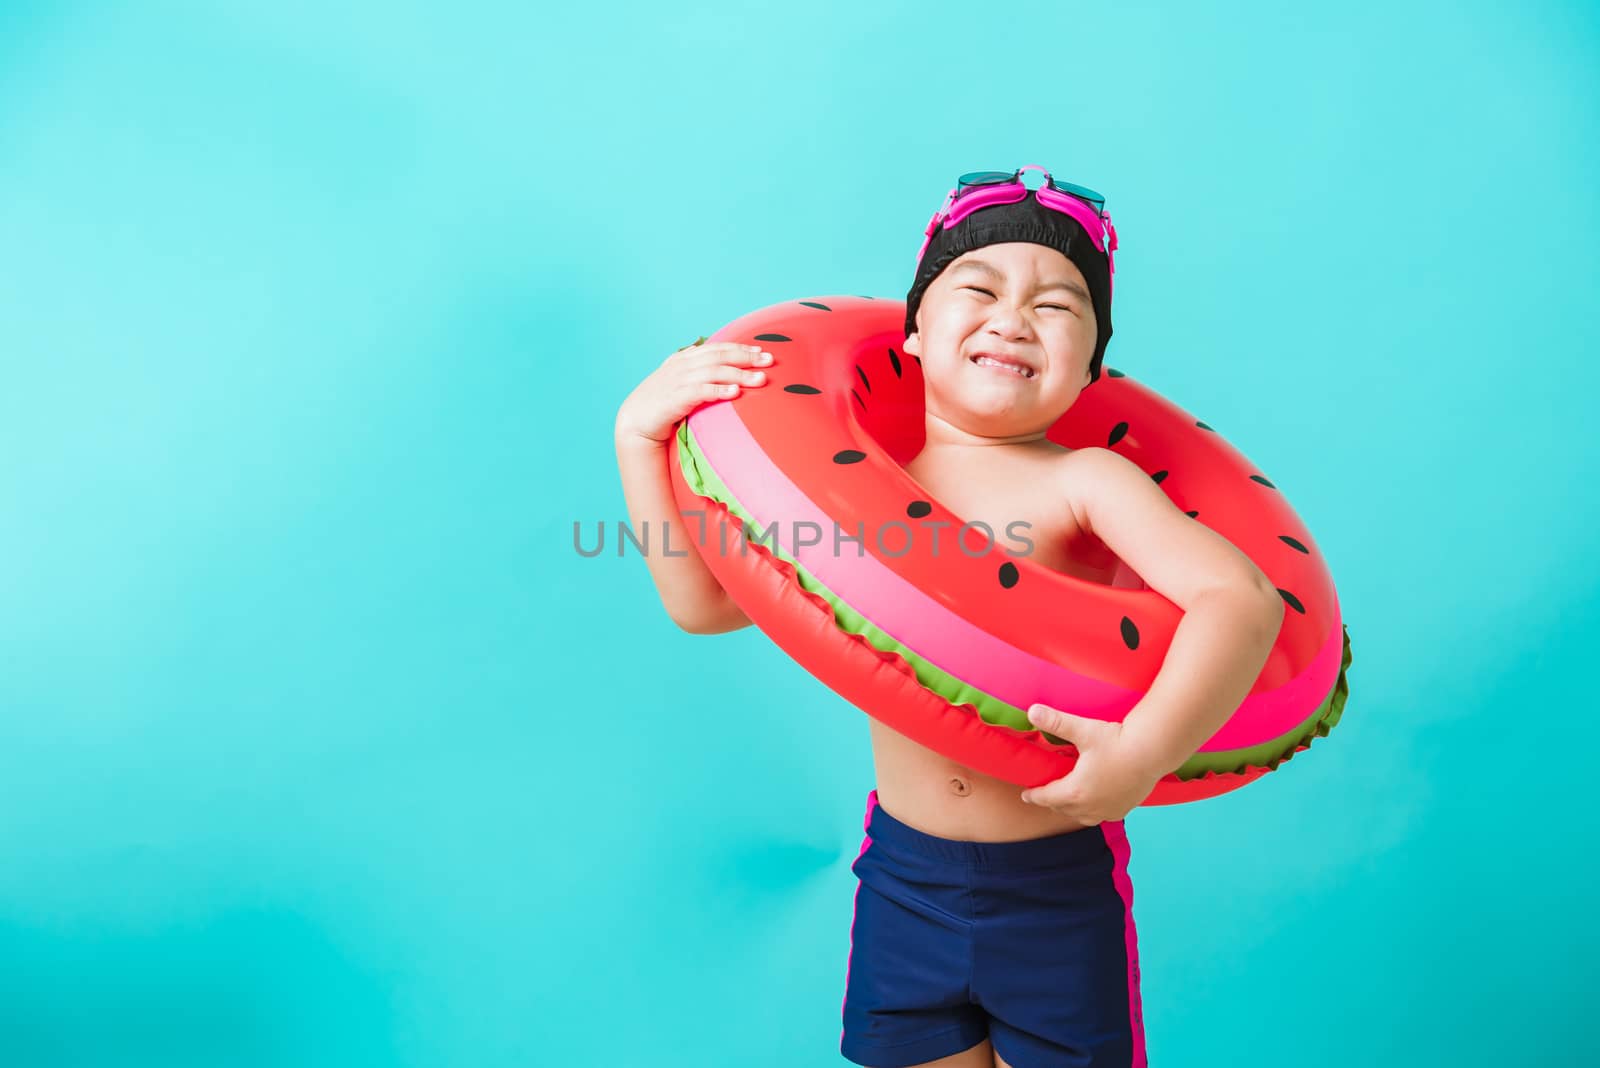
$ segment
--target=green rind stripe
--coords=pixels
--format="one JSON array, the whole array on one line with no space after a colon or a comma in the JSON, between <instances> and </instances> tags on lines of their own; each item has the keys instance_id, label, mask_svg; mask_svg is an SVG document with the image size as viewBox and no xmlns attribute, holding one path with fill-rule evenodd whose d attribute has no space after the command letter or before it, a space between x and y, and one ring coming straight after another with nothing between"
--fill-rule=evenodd
<instances>
[{"instance_id":1,"label":"green rind stripe","mask_svg":"<svg viewBox=\"0 0 1600 1068\"><path fill-rule=\"evenodd\" d=\"M869 621L805 569L799 561L782 548L781 538L768 542L753 537L748 539L793 566L802 589L825 599L831 607L836 625L843 631L861 636L877 649L900 657L911 667L919 683L952 705L971 705L985 722L1022 731L1034 730L1024 711L948 674ZM1178 778L1185 781L1211 774L1241 773L1252 766L1273 769L1316 737L1326 737L1340 719L1348 694L1346 671L1351 661L1348 627L1344 627L1342 663L1336 685L1318 709L1288 733L1254 746L1224 751L1196 753L1175 771ZM685 419L677 432L678 458L686 483L696 494L722 503L740 522L743 531L759 534L760 528L751 514L734 498L706 460ZM1049 741L1061 743L1065 740L1044 733Z\"/></svg>"}]
</instances>

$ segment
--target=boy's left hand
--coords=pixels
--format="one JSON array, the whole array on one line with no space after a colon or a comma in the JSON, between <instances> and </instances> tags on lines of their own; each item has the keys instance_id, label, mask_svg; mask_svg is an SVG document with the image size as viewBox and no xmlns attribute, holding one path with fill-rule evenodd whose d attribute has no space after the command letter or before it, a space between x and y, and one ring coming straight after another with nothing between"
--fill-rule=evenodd
<instances>
[{"instance_id":1,"label":"boy's left hand","mask_svg":"<svg viewBox=\"0 0 1600 1068\"><path fill-rule=\"evenodd\" d=\"M1073 770L1058 780L1021 792L1022 801L1049 808L1088 826L1120 819L1146 799L1165 773L1151 769L1146 755L1132 750L1121 721L1105 721L1075 715L1037 703L1029 708L1029 720L1034 726L1072 743L1080 753Z\"/></svg>"}]
</instances>

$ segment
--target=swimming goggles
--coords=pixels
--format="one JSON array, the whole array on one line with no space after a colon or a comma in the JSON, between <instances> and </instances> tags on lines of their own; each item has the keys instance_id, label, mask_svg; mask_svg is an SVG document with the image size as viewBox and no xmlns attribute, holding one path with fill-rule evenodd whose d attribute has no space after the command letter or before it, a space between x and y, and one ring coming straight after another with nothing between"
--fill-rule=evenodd
<instances>
[{"instance_id":1,"label":"swimming goggles","mask_svg":"<svg viewBox=\"0 0 1600 1068\"><path fill-rule=\"evenodd\" d=\"M1026 197L1028 190L1021 177L1024 171L1035 169L1044 173L1044 182L1035 192L1036 199L1041 205L1066 214L1082 225L1096 248L1107 256L1109 266L1118 243L1109 212L1104 211L1104 197L1095 191L1070 183L1057 181L1040 165L1025 165L1013 172L983 171L964 174L929 221L917 260L919 265L937 227L948 230L973 212L987 206L1019 202Z\"/></svg>"}]
</instances>

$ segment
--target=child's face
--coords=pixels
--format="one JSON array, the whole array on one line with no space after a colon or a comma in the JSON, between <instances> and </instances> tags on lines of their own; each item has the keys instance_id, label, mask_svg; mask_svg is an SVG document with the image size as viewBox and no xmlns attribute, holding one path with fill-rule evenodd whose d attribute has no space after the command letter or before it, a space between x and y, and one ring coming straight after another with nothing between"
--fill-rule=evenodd
<instances>
[{"instance_id":1,"label":"child's face","mask_svg":"<svg viewBox=\"0 0 1600 1068\"><path fill-rule=\"evenodd\" d=\"M1081 271L1059 251L1030 241L987 245L956 258L927 288L917 311L915 332L908 336L903 350L921 358L928 412L975 435L1002 437L1040 432L1049 428L1070 406L1089 381L1089 367L1098 335L1095 315ZM1029 374L975 362L980 351L1022 362Z\"/></svg>"}]
</instances>

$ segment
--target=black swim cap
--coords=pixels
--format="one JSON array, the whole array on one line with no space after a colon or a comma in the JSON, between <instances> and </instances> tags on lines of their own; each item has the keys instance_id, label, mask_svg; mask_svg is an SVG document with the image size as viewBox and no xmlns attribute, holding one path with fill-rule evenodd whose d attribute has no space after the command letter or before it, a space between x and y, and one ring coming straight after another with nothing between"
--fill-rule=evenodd
<instances>
[{"instance_id":1,"label":"black swim cap","mask_svg":"<svg viewBox=\"0 0 1600 1068\"><path fill-rule=\"evenodd\" d=\"M1107 255L1095 247L1084 227L1071 216L1039 204L1032 190L1022 200L1011 204L994 205L978 209L950 229L936 229L923 256L906 299L905 334L915 332L915 317L926 289L948 265L963 254L991 244L1028 241L1056 249L1076 265L1087 283L1096 317L1097 341L1090 365L1090 385L1099 378L1104 353L1112 333L1110 309L1110 267Z\"/></svg>"}]
</instances>

